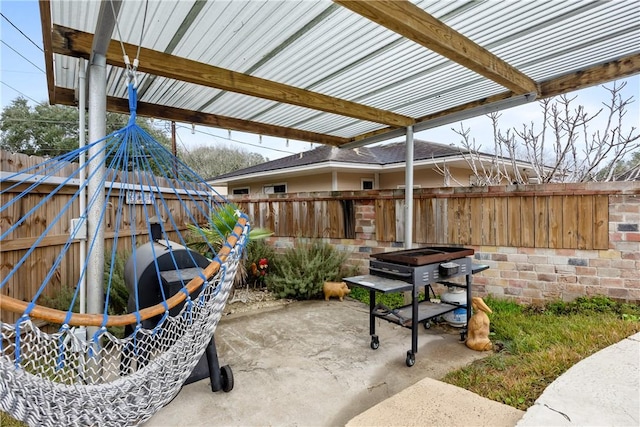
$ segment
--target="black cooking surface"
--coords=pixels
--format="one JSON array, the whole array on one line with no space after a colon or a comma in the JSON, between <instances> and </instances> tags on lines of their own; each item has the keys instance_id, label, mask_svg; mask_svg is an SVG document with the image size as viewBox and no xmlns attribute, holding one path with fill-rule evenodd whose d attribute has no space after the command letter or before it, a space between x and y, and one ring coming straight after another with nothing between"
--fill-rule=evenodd
<instances>
[{"instance_id":1,"label":"black cooking surface","mask_svg":"<svg viewBox=\"0 0 640 427\"><path fill-rule=\"evenodd\" d=\"M474 250L460 247L424 247L391 252L385 252L371 255L371 257L379 260L416 266L444 262L474 254Z\"/></svg>"}]
</instances>

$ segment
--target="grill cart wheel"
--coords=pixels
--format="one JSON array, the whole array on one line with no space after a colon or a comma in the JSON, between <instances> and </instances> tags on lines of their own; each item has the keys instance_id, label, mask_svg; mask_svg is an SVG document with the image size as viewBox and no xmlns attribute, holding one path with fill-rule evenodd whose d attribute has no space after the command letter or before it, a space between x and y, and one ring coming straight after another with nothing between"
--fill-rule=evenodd
<instances>
[{"instance_id":1,"label":"grill cart wheel","mask_svg":"<svg viewBox=\"0 0 640 427\"><path fill-rule=\"evenodd\" d=\"M225 392L229 392L233 389L234 385L234 379L232 370L229 365L222 366L220 371L222 386L222 390Z\"/></svg>"},{"instance_id":2,"label":"grill cart wheel","mask_svg":"<svg viewBox=\"0 0 640 427\"><path fill-rule=\"evenodd\" d=\"M373 335L371 338L371 340L370 347L374 350L378 349L379 347L379 339L377 335Z\"/></svg>"},{"instance_id":3,"label":"grill cart wheel","mask_svg":"<svg viewBox=\"0 0 640 427\"><path fill-rule=\"evenodd\" d=\"M412 367L415 363L415 354L411 351L407 351L406 364L408 367Z\"/></svg>"}]
</instances>

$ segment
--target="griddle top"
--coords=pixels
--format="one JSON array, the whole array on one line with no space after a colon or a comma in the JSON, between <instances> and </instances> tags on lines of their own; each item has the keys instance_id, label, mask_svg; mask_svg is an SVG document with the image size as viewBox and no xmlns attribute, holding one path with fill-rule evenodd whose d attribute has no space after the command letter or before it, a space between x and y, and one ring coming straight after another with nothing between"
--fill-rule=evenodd
<instances>
[{"instance_id":1,"label":"griddle top","mask_svg":"<svg viewBox=\"0 0 640 427\"><path fill-rule=\"evenodd\" d=\"M475 250L461 247L423 247L398 251L378 253L379 254L371 254L371 257L383 261L398 263L414 266L418 266L449 261L455 259L473 255Z\"/></svg>"}]
</instances>

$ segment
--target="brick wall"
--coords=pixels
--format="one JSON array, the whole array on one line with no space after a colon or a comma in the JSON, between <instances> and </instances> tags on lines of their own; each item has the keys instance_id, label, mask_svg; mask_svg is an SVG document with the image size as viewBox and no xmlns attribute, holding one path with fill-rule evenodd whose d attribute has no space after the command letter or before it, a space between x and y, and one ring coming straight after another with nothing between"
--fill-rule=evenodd
<instances>
[{"instance_id":1,"label":"brick wall","mask_svg":"<svg viewBox=\"0 0 640 427\"><path fill-rule=\"evenodd\" d=\"M482 296L491 295L524 303L540 303L559 299L569 301L581 296L604 295L620 301L640 303L640 195L637 190L638 185L633 185L634 190L626 194L613 194L609 196L609 250L558 249L499 246L465 246L475 249L475 262L489 265L490 269L474 276L474 294ZM375 240L375 200L363 200L355 205L356 223L356 239L324 239L339 249L350 252L349 262L363 273L367 271L370 254L401 249L403 242L379 242ZM296 238L271 238L271 242L278 249L293 246ZM436 292L441 293L443 288L436 288Z\"/></svg>"}]
</instances>

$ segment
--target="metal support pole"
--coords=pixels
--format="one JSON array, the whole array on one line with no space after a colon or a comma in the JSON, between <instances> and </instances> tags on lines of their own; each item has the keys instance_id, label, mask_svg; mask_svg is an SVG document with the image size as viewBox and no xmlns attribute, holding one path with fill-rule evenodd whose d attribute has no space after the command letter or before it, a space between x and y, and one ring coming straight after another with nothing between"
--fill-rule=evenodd
<instances>
[{"instance_id":1,"label":"metal support pole","mask_svg":"<svg viewBox=\"0 0 640 427\"><path fill-rule=\"evenodd\" d=\"M95 173L88 183L88 196L90 200L96 195L95 202L89 208L87 218L87 238L89 243L95 241L87 264L87 312L92 313L102 313L104 301L103 290L104 256L105 252L104 243L104 228L100 220L101 213L105 205L105 165L104 142L92 146L89 150L89 161L87 165L88 174ZM94 53L89 66L89 92L88 96L89 128L89 140L93 142L102 139L106 134L106 55ZM96 327L88 329L90 336L95 333Z\"/></svg>"},{"instance_id":2,"label":"metal support pole","mask_svg":"<svg viewBox=\"0 0 640 427\"><path fill-rule=\"evenodd\" d=\"M413 174L414 148L413 127L407 127L406 132L406 157L405 180L405 201L404 224L404 245L405 249L411 249L413 246L413 235L412 231L413 225L413 181L414 177Z\"/></svg>"},{"instance_id":3,"label":"metal support pole","mask_svg":"<svg viewBox=\"0 0 640 427\"><path fill-rule=\"evenodd\" d=\"M79 93L79 148L85 147L86 143L86 67L84 59L80 59L79 74L79 83L78 87ZM81 221L86 221L86 190L84 187L86 179L86 171L84 168L86 157L85 152L81 152L79 159L79 169L81 172L79 178L80 193L79 194L79 212ZM79 301L79 313L86 313L86 275L83 275L80 282ZM86 237L79 241L79 258L80 263L79 268L83 268L86 260Z\"/></svg>"}]
</instances>

